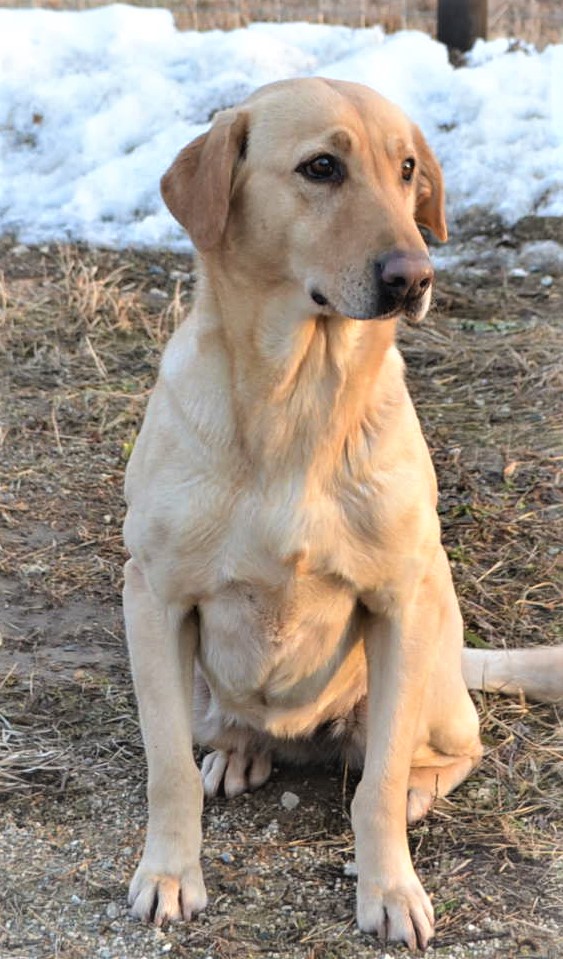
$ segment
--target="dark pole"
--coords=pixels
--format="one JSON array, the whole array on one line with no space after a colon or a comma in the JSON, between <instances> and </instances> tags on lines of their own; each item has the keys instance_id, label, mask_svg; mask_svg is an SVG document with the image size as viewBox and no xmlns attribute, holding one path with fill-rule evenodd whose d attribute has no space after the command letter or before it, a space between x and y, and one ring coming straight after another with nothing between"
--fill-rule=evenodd
<instances>
[{"instance_id":1,"label":"dark pole","mask_svg":"<svg viewBox=\"0 0 563 959\"><path fill-rule=\"evenodd\" d=\"M472 47L476 38L487 38L487 0L438 0L438 17L437 36L439 41L447 45L450 50L467 51Z\"/></svg>"}]
</instances>

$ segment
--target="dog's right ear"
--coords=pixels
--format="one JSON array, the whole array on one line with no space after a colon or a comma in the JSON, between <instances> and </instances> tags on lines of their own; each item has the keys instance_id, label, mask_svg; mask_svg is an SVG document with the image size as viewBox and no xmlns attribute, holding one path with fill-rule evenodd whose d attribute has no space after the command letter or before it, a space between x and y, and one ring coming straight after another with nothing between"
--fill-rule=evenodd
<instances>
[{"instance_id":1,"label":"dog's right ear","mask_svg":"<svg viewBox=\"0 0 563 959\"><path fill-rule=\"evenodd\" d=\"M232 180L236 161L243 152L248 126L248 116L246 111L232 109L219 112L209 132L200 136L185 147L179 154L161 180L161 192L168 209L189 234L196 248L204 253L218 244L225 230L229 210Z\"/></svg>"}]
</instances>

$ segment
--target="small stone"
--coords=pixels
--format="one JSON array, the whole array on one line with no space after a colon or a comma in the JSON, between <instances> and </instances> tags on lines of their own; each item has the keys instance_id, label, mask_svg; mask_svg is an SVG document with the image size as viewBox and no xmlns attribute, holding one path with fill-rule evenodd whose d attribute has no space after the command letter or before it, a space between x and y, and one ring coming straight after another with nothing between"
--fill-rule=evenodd
<instances>
[{"instance_id":1,"label":"small stone","mask_svg":"<svg viewBox=\"0 0 563 959\"><path fill-rule=\"evenodd\" d=\"M263 831L265 837L271 837L277 835L279 832L279 822L274 818Z\"/></svg>"},{"instance_id":2,"label":"small stone","mask_svg":"<svg viewBox=\"0 0 563 959\"><path fill-rule=\"evenodd\" d=\"M281 802L282 807L288 811L292 811L296 809L300 802L300 798L294 793L289 791L282 793Z\"/></svg>"},{"instance_id":3,"label":"small stone","mask_svg":"<svg viewBox=\"0 0 563 959\"><path fill-rule=\"evenodd\" d=\"M171 280L189 283L193 280L195 274L179 270L172 270L169 275Z\"/></svg>"},{"instance_id":4,"label":"small stone","mask_svg":"<svg viewBox=\"0 0 563 959\"><path fill-rule=\"evenodd\" d=\"M223 863L227 864L231 864L234 862L234 858L232 854L228 852L223 852L225 853L221 853L220 858Z\"/></svg>"},{"instance_id":5,"label":"small stone","mask_svg":"<svg viewBox=\"0 0 563 959\"><path fill-rule=\"evenodd\" d=\"M50 566L37 562L38 563L26 564L22 564L20 568L21 572L23 572L25 576L32 577L42 576L50 570Z\"/></svg>"},{"instance_id":6,"label":"small stone","mask_svg":"<svg viewBox=\"0 0 563 959\"><path fill-rule=\"evenodd\" d=\"M478 787L477 792L476 800L477 802L485 805L489 805L492 801L494 797L492 787L486 784L484 784Z\"/></svg>"},{"instance_id":7,"label":"small stone","mask_svg":"<svg viewBox=\"0 0 563 959\"><path fill-rule=\"evenodd\" d=\"M356 861L345 863L343 870L345 876L350 877L357 877L358 871Z\"/></svg>"},{"instance_id":8,"label":"small stone","mask_svg":"<svg viewBox=\"0 0 563 959\"><path fill-rule=\"evenodd\" d=\"M509 271L511 272L508 274L513 278L522 279L528 276L528 271L519 267L517 267Z\"/></svg>"},{"instance_id":9,"label":"small stone","mask_svg":"<svg viewBox=\"0 0 563 959\"><path fill-rule=\"evenodd\" d=\"M552 276L548 275L546 275L541 278L540 283L542 287L547 288L551 287L552 286L554 281Z\"/></svg>"},{"instance_id":10,"label":"small stone","mask_svg":"<svg viewBox=\"0 0 563 959\"><path fill-rule=\"evenodd\" d=\"M110 902L106 908L106 916L111 920L117 919L119 915L119 909L118 905L114 902Z\"/></svg>"}]
</instances>

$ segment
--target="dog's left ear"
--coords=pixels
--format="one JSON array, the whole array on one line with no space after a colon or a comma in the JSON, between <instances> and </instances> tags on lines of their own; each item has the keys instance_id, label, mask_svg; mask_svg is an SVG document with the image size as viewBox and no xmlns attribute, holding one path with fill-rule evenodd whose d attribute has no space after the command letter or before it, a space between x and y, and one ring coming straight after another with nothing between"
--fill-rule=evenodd
<instances>
[{"instance_id":1,"label":"dog's left ear","mask_svg":"<svg viewBox=\"0 0 563 959\"><path fill-rule=\"evenodd\" d=\"M247 112L240 110L230 109L218 113L210 130L187 145L179 154L161 180L161 190L164 201L172 214L187 231L197 249L203 252L210 250L219 243L226 226L229 210L233 174L237 158L242 154L248 125Z\"/></svg>"},{"instance_id":2,"label":"dog's left ear","mask_svg":"<svg viewBox=\"0 0 563 959\"><path fill-rule=\"evenodd\" d=\"M439 163L427 143L419 128L414 126L414 138L418 161L418 175L415 220L419 225L429 228L440 241L445 242L448 236L445 215L445 194L443 176Z\"/></svg>"}]
</instances>

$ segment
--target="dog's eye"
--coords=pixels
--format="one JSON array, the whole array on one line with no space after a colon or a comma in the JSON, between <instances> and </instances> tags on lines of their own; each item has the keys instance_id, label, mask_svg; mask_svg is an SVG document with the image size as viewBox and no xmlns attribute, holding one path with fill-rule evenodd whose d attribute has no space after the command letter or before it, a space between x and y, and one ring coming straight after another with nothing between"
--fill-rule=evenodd
<instances>
[{"instance_id":1,"label":"dog's eye","mask_svg":"<svg viewBox=\"0 0 563 959\"><path fill-rule=\"evenodd\" d=\"M308 179L318 181L326 181L338 183L342 182L344 178L344 168L340 161L334 156L323 154L301 164L297 168L297 172Z\"/></svg>"},{"instance_id":2,"label":"dog's eye","mask_svg":"<svg viewBox=\"0 0 563 959\"><path fill-rule=\"evenodd\" d=\"M401 172L402 178L405 182L411 182L413 178L415 167L415 160L412 158L407 158L402 164Z\"/></svg>"}]
</instances>

